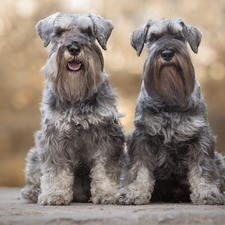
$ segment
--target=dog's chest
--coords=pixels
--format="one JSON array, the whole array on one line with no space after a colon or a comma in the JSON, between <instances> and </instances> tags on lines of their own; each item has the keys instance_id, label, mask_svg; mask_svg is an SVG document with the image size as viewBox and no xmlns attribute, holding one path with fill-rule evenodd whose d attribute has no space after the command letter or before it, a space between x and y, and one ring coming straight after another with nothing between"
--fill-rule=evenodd
<instances>
[{"instance_id":1,"label":"dog's chest","mask_svg":"<svg viewBox=\"0 0 225 225\"><path fill-rule=\"evenodd\" d=\"M182 115L178 113L157 113L159 114L144 115L144 120L146 127L147 133L152 136L156 136L159 135L163 137L163 143L165 144L172 143L176 143L183 142L187 141L199 132L200 130L205 124L204 118L202 116L198 116Z\"/></svg>"},{"instance_id":2,"label":"dog's chest","mask_svg":"<svg viewBox=\"0 0 225 225\"><path fill-rule=\"evenodd\" d=\"M71 131L77 132L82 129L83 130L89 130L92 125L97 126L98 126L103 122L103 118L98 113L92 114L94 113L78 113L71 110L69 110L62 113L57 113L56 111L53 115L53 122L56 128L60 130L61 131L67 132L73 130Z\"/></svg>"},{"instance_id":3,"label":"dog's chest","mask_svg":"<svg viewBox=\"0 0 225 225\"><path fill-rule=\"evenodd\" d=\"M72 108L65 110L61 112L58 110L53 110L47 106L42 108L42 122L44 126L52 125L55 129L61 133L63 132L68 133L74 135L78 132L82 131L83 130L87 131L89 130L93 130L93 127L97 128L95 129L100 129L100 127L105 126L111 121L116 120L118 119L118 115L117 111L115 107L110 105L106 105L103 107L89 108L85 110L83 109Z\"/></svg>"}]
</instances>

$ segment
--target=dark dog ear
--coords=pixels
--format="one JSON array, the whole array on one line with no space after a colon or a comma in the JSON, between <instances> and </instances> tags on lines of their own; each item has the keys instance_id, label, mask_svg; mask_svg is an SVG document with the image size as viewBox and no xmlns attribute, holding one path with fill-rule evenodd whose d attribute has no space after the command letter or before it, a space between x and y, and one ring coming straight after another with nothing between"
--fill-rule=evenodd
<instances>
[{"instance_id":1,"label":"dark dog ear","mask_svg":"<svg viewBox=\"0 0 225 225\"><path fill-rule=\"evenodd\" d=\"M197 27L186 24L183 20L182 22L180 22L183 28L183 30L182 31L190 46L193 52L197 54L198 52L198 47L200 44L202 37L202 33Z\"/></svg>"},{"instance_id":2,"label":"dark dog ear","mask_svg":"<svg viewBox=\"0 0 225 225\"><path fill-rule=\"evenodd\" d=\"M107 20L98 15L97 17L94 13L89 13L88 15L91 19L93 23L94 31L94 33L101 47L105 50L107 50L106 44L107 46L107 41L111 33L114 28L113 24L111 20Z\"/></svg>"},{"instance_id":3,"label":"dark dog ear","mask_svg":"<svg viewBox=\"0 0 225 225\"><path fill-rule=\"evenodd\" d=\"M39 21L36 25L37 34L39 35L43 42L43 46L46 47L47 47L51 40L51 34L52 36L54 22L59 15L60 17L61 13L59 12L56 13L44 19Z\"/></svg>"},{"instance_id":4,"label":"dark dog ear","mask_svg":"<svg viewBox=\"0 0 225 225\"><path fill-rule=\"evenodd\" d=\"M130 43L133 48L137 51L137 56L139 57L141 53L144 46L145 39L147 34L148 30L149 29L151 20L149 22L143 25L137 29L133 31L130 35Z\"/></svg>"}]
</instances>

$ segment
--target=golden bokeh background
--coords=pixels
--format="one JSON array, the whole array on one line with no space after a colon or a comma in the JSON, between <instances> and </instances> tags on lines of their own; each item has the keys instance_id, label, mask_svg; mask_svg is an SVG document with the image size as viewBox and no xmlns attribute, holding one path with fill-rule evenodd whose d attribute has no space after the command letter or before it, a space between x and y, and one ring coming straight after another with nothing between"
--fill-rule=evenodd
<instances>
[{"instance_id":1,"label":"golden bokeh background","mask_svg":"<svg viewBox=\"0 0 225 225\"><path fill-rule=\"evenodd\" d=\"M50 48L44 49L41 39L36 34L35 25L38 21L58 11L74 13L84 13L93 12L113 21L115 27L108 42L108 50L104 52L106 72L110 75L111 85L119 91L120 102L119 111L125 113L126 117L121 120L127 132L131 131L135 105L141 83L145 52L138 58L134 49L130 46L129 39L130 33L150 19L167 19L177 17L183 17L186 23L199 27L203 34L203 39L197 55L191 54L197 77L202 87L202 91L208 105L210 122L213 132L218 136L217 151L225 153L225 36L225 0L119 0L108 1L104 0L0 0L0 121L0 186L24 186L24 177L25 157L30 147L34 146L33 133L40 128L40 114L39 110L41 99L41 94L44 84L44 79L38 72L45 63Z\"/></svg>"}]
</instances>

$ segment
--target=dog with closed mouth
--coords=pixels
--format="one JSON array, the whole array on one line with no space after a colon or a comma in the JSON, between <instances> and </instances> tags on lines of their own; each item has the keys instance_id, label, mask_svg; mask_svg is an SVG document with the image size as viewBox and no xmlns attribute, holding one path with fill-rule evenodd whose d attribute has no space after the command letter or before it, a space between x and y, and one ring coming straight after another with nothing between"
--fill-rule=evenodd
<instances>
[{"instance_id":1,"label":"dog with closed mouth","mask_svg":"<svg viewBox=\"0 0 225 225\"><path fill-rule=\"evenodd\" d=\"M207 106L201 92L199 83L195 77L195 73L187 47L187 41L193 52L197 53L202 37L201 31L196 27L186 24L183 19L179 18L178 19L149 21L131 33L130 38L131 44L137 52L138 57L140 55L144 46L146 47L146 57L144 65L143 80L140 93L137 100L134 122L134 128L127 138L127 164L125 174L122 178L123 186L117 196L117 204L147 204L151 200L166 200L178 202L191 200L195 204L225 204L225 164L222 155L215 151L216 140L211 130L207 116Z\"/></svg>"}]
</instances>

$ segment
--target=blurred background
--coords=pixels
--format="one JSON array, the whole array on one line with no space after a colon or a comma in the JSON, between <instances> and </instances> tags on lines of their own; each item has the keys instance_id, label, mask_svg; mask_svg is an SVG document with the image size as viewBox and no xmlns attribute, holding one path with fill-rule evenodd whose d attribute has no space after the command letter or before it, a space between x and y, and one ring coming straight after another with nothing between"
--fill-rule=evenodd
<instances>
[{"instance_id":1,"label":"blurred background","mask_svg":"<svg viewBox=\"0 0 225 225\"><path fill-rule=\"evenodd\" d=\"M119 92L119 102L124 103L119 106L119 111L125 113L126 117L121 120L127 133L131 130L134 116L134 110L142 79L142 73L145 56L145 52L138 58L134 49L130 46L129 39L130 33L150 19L167 19L175 17L183 17L188 24L198 26L203 33L203 38L197 55L191 52L191 56L195 67L197 77L201 85L203 94L208 104L210 122L213 132L218 136L217 151L225 153L225 41L225 0L115 0L111 1L101 0L0 0L0 186L16 186L20 187L24 185L24 176L25 158L28 151L34 144L33 133L40 128L40 114L39 110L44 80L39 73L40 68L44 65L50 48L45 49L40 38L36 34L35 25L38 21L58 11L74 13L84 13L93 12L113 21L115 27L108 42L108 50L103 53L105 58L105 70L110 76L111 85Z\"/></svg>"}]
</instances>

